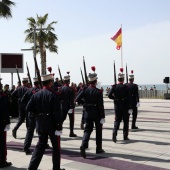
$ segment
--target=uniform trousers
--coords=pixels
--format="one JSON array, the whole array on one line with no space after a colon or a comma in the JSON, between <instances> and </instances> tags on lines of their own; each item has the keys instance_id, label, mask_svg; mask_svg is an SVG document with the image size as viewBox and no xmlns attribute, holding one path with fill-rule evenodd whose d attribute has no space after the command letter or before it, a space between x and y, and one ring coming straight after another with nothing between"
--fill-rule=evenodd
<instances>
[{"instance_id":1,"label":"uniform trousers","mask_svg":"<svg viewBox=\"0 0 170 170\"><path fill-rule=\"evenodd\" d=\"M15 131L19 130L18 129L25 120L26 117L26 127L27 129L29 125L28 116L28 115L24 107L20 105L19 108L19 116L18 121L13 130Z\"/></svg>"},{"instance_id":2,"label":"uniform trousers","mask_svg":"<svg viewBox=\"0 0 170 170\"><path fill-rule=\"evenodd\" d=\"M127 105L123 102L118 102L116 103L115 104L115 118L114 125L113 134L114 132L117 136L117 131L119 130L120 124L120 123L122 120L122 118L124 123L123 128L123 133L124 137L127 137L128 136L129 126L129 117Z\"/></svg>"},{"instance_id":3,"label":"uniform trousers","mask_svg":"<svg viewBox=\"0 0 170 170\"><path fill-rule=\"evenodd\" d=\"M136 126L136 122L138 111L136 106L132 108L133 112L132 113L132 127L135 127Z\"/></svg>"},{"instance_id":4,"label":"uniform trousers","mask_svg":"<svg viewBox=\"0 0 170 170\"><path fill-rule=\"evenodd\" d=\"M88 148L90 136L93 130L94 126L95 123L96 133L96 149L102 149L102 124L100 123L100 119L98 118L91 119L87 118L85 120L85 126L84 133L82 141L82 145L81 146L85 148Z\"/></svg>"},{"instance_id":5,"label":"uniform trousers","mask_svg":"<svg viewBox=\"0 0 170 170\"><path fill-rule=\"evenodd\" d=\"M31 116L28 116L29 121L29 125L27 129L27 131L24 143L24 151L28 150L30 148L32 141L33 137L36 124L36 117L29 115Z\"/></svg>"},{"instance_id":6,"label":"uniform trousers","mask_svg":"<svg viewBox=\"0 0 170 170\"><path fill-rule=\"evenodd\" d=\"M52 144L52 158L53 166L53 170L60 170L60 161L61 157L60 148L60 137L59 137L55 135L55 131L50 131L52 132L38 132L39 138L39 140L36 146L31 159L28 170L37 170L42 158L47 145L48 137L48 135L50 139Z\"/></svg>"},{"instance_id":7,"label":"uniform trousers","mask_svg":"<svg viewBox=\"0 0 170 170\"><path fill-rule=\"evenodd\" d=\"M8 133L3 130L5 129L0 129L0 162L5 162L6 160L7 153L6 138L6 133Z\"/></svg>"},{"instance_id":8,"label":"uniform trousers","mask_svg":"<svg viewBox=\"0 0 170 170\"><path fill-rule=\"evenodd\" d=\"M74 110L73 108L73 113L68 113L68 110L62 110L62 121L63 123L66 119L67 115L69 116L70 124L70 133L73 133L74 129Z\"/></svg>"}]
</instances>

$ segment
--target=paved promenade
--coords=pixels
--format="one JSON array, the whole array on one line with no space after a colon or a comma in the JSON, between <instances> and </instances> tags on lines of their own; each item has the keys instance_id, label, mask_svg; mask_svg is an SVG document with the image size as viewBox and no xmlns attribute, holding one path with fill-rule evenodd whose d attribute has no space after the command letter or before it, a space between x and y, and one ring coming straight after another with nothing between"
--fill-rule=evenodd
<instances>
[{"instance_id":1,"label":"paved promenade","mask_svg":"<svg viewBox=\"0 0 170 170\"><path fill-rule=\"evenodd\" d=\"M80 157L79 149L81 142L83 131L79 129L81 119L82 107L77 107L75 111L75 133L79 136L76 138L70 138L68 129L69 125L68 117L64 123L63 128L63 133L61 137L62 156L61 163L61 167L67 170L163 170L170 169L170 100L152 99L141 99L141 105L139 108L139 113L138 115L137 126L141 129L137 130L129 130L129 141L124 141L123 138L122 127L123 121L121 124L120 129L118 132L118 139L117 143L112 142L112 132L114 119L113 102L105 97L105 104L106 122L103 128L103 148L107 153L95 155L95 151L96 147L95 142L95 130L93 131L89 145L89 149L86 151L87 155L87 159ZM17 132L17 140L12 137L11 129L8 133L8 137L7 141L8 145L8 161L12 161L13 165L12 167L4 168L4 170L17 170L15 169L23 170L27 169L31 156L32 155L26 155L22 152L26 129L24 123ZM51 149L47 149L40 164L39 169L42 170L51 170L52 168ZM36 133L35 134L32 146L32 151L38 140ZM11 124L11 128L13 128L17 120L13 119ZM130 128L131 126L131 118L130 120Z\"/></svg>"}]
</instances>

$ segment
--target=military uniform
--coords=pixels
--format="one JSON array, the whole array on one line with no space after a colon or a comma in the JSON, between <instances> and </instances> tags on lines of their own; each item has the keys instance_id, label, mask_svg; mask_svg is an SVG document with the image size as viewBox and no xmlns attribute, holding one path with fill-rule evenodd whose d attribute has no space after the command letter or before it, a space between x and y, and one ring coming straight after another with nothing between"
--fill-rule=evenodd
<instances>
[{"instance_id":1,"label":"military uniform","mask_svg":"<svg viewBox=\"0 0 170 170\"><path fill-rule=\"evenodd\" d=\"M72 137L76 137L78 135L74 134L74 113L75 103L74 105L75 94L74 90L70 87L69 86L70 80L70 76L65 76L64 78L64 82L66 82L61 88L60 93L61 105L62 117L62 121L64 122L67 116L67 114L68 114L70 122L70 135L68 136Z\"/></svg>"},{"instance_id":2,"label":"military uniform","mask_svg":"<svg viewBox=\"0 0 170 170\"><path fill-rule=\"evenodd\" d=\"M129 116L128 112L129 108L128 99L128 87L124 84L123 83L124 79L124 75L120 73L118 76L119 78L123 79L123 81L118 83L118 84L113 85L108 95L109 98L114 100L115 112L115 119L114 123L113 136L112 140L115 142L116 142L117 131L119 130L120 123L123 118L124 125L123 128L123 134L124 140L126 140L128 139L129 121Z\"/></svg>"},{"instance_id":3,"label":"military uniform","mask_svg":"<svg viewBox=\"0 0 170 170\"><path fill-rule=\"evenodd\" d=\"M6 128L7 126L9 131L10 120L9 118L8 105L8 100L7 95L3 93L2 89L0 89L0 168L6 167L12 165L12 163L10 162L5 161L7 160L7 153L6 138L7 130Z\"/></svg>"},{"instance_id":4,"label":"military uniform","mask_svg":"<svg viewBox=\"0 0 170 170\"><path fill-rule=\"evenodd\" d=\"M129 81L131 82L127 83L127 84L129 91L129 101L130 109L132 109L132 124L131 128L134 129L138 129L137 125L136 127L136 122L138 111L137 105L138 107L139 105L139 96L138 89L138 85L133 83L134 79L134 75L129 75Z\"/></svg>"},{"instance_id":5,"label":"military uniform","mask_svg":"<svg viewBox=\"0 0 170 170\"><path fill-rule=\"evenodd\" d=\"M53 148L52 158L53 164L53 170L60 170L60 158L61 160L60 151L60 137L55 135L56 129L58 133L58 131L62 130L61 110L60 105L59 97L51 90L52 82L52 75L50 74L51 75L46 75L41 77L43 83L48 82L43 88L43 89L32 95L32 96L26 107L27 111L35 113L37 113L36 128L37 131L39 136L39 140L36 146L31 159L28 170L33 170L38 169L38 167L42 158L47 145L48 137L49 135Z\"/></svg>"},{"instance_id":6,"label":"military uniform","mask_svg":"<svg viewBox=\"0 0 170 170\"><path fill-rule=\"evenodd\" d=\"M36 116L37 116L35 112L28 112L28 116L29 126L28 126L26 135L24 143L24 149L23 149L26 154L30 154L32 152L29 149L31 145L32 139L33 137L36 124ZM32 95L39 91L40 90L38 86L36 85L34 85L34 87L28 89L28 90L24 95L21 101L21 103L25 104L26 106L29 101ZM35 77L33 80L35 84L38 84L38 78Z\"/></svg>"},{"instance_id":7,"label":"military uniform","mask_svg":"<svg viewBox=\"0 0 170 170\"><path fill-rule=\"evenodd\" d=\"M26 92L28 89L27 85L28 81L28 78L23 78L23 80L21 81L26 82L23 86L18 87L11 95L13 97L18 98L18 104L19 114L19 118L17 123L15 127L13 128L12 133L14 138L16 138L16 134L18 129L24 121L26 117L26 127L28 127L28 117L27 113L25 109L25 106L22 102L21 104L21 100L23 96Z\"/></svg>"},{"instance_id":8,"label":"military uniform","mask_svg":"<svg viewBox=\"0 0 170 170\"><path fill-rule=\"evenodd\" d=\"M90 136L93 130L95 123L96 131L96 153L103 153L104 151L102 148L102 126L105 116L103 100L103 96L102 91L97 88L96 89L97 78L97 74L93 73L95 74L89 74L89 80L91 83L89 86L83 89L82 90L77 96L75 101L78 102L83 98L84 98L85 102L84 106L83 119L84 123L85 121L85 127L81 147L80 146L81 156L85 158L86 156L85 149L88 148Z\"/></svg>"}]
</instances>

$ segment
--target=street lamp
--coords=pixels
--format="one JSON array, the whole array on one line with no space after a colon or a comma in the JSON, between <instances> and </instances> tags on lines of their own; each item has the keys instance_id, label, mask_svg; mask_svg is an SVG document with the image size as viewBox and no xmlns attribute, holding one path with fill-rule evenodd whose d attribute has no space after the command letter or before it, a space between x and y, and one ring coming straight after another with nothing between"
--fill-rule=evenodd
<instances>
[{"instance_id":1,"label":"street lamp","mask_svg":"<svg viewBox=\"0 0 170 170\"><path fill-rule=\"evenodd\" d=\"M33 57L36 58L36 31L47 30L49 29L47 28L38 28L34 27L33 36L34 34L34 40L33 38L34 44L34 49L21 49L21 51L33 50ZM35 78L36 76L36 65L35 67Z\"/></svg>"}]
</instances>

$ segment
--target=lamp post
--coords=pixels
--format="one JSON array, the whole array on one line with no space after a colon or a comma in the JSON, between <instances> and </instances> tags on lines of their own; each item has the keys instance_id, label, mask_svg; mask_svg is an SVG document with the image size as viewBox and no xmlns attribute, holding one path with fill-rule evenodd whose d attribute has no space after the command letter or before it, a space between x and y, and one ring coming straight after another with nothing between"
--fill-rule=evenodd
<instances>
[{"instance_id":1,"label":"lamp post","mask_svg":"<svg viewBox=\"0 0 170 170\"><path fill-rule=\"evenodd\" d=\"M47 30L49 29L47 28L37 28L34 26L33 34L34 38L33 39L34 45L34 49L21 49L21 51L32 50L33 50L33 57L36 58L36 31ZM35 78L36 76L36 65L35 67Z\"/></svg>"}]
</instances>

